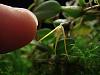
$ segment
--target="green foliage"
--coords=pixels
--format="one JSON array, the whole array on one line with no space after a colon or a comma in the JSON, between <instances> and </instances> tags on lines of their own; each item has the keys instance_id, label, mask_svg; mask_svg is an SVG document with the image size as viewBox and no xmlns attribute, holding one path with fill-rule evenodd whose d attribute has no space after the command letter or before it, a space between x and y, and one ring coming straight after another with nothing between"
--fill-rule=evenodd
<instances>
[{"instance_id":1,"label":"green foliage","mask_svg":"<svg viewBox=\"0 0 100 75\"><path fill-rule=\"evenodd\" d=\"M100 4L100 0L94 0L95 3Z\"/></svg>"},{"instance_id":2,"label":"green foliage","mask_svg":"<svg viewBox=\"0 0 100 75\"><path fill-rule=\"evenodd\" d=\"M0 55L1 57L0 61L1 59L2 61L0 63L0 75L27 75L29 72L28 71L31 66L31 62L29 62L29 60L25 58L22 58L22 54L20 52L17 51L3 55Z\"/></svg>"},{"instance_id":3,"label":"green foliage","mask_svg":"<svg viewBox=\"0 0 100 75\"><path fill-rule=\"evenodd\" d=\"M77 0L77 1L80 6L85 6L85 2L86 4L85 0Z\"/></svg>"},{"instance_id":4,"label":"green foliage","mask_svg":"<svg viewBox=\"0 0 100 75\"><path fill-rule=\"evenodd\" d=\"M0 57L0 75L100 75L100 20L100 9L99 11L100 4L99 0L88 0L90 1L86 3L85 0L74 0L68 1L69 7L68 5L64 6L62 6L56 1L52 0L48 1L40 0L34 0L34 4L35 4L33 11L36 15L38 17L39 23L39 27L38 27L36 40L34 40L28 45L18 50L5 54L1 54ZM47 25L53 25L54 29L50 28L41 28L44 23L45 21ZM90 3L94 2L99 5L94 5ZM53 20L49 22L48 20Z\"/></svg>"},{"instance_id":5,"label":"green foliage","mask_svg":"<svg viewBox=\"0 0 100 75\"><path fill-rule=\"evenodd\" d=\"M38 19L40 20L44 20L52 17L56 15L58 14L56 13L59 13L61 8L60 4L56 1L47 1L43 3L42 3L34 9L34 12Z\"/></svg>"},{"instance_id":6,"label":"green foliage","mask_svg":"<svg viewBox=\"0 0 100 75\"><path fill-rule=\"evenodd\" d=\"M54 21L53 20L54 27L56 27L60 25L62 23L66 23L66 19L58 19Z\"/></svg>"},{"instance_id":7,"label":"green foliage","mask_svg":"<svg viewBox=\"0 0 100 75\"><path fill-rule=\"evenodd\" d=\"M45 28L43 29L41 29L37 31L38 39L39 40L46 35L51 31L51 29ZM46 44L51 43L55 40L54 34L51 34L51 35L44 39L42 42Z\"/></svg>"},{"instance_id":8,"label":"green foliage","mask_svg":"<svg viewBox=\"0 0 100 75\"><path fill-rule=\"evenodd\" d=\"M65 16L68 16L76 18L81 16L82 14L82 8L78 6L62 6L62 10L63 10Z\"/></svg>"}]
</instances>

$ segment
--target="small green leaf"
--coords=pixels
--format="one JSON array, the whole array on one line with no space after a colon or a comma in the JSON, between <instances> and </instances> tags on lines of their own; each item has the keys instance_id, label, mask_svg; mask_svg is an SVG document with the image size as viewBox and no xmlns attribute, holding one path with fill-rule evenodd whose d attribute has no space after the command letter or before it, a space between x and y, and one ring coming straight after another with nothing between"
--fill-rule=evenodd
<instances>
[{"instance_id":1,"label":"small green leaf","mask_svg":"<svg viewBox=\"0 0 100 75\"><path fill-rule=\"evenodd\" d=\"M40 39L50 32L52 30L48 28L43 28L45 29L41 29L37 31L38 39Z\"/></svg>"},{"instance_id":2,"label":"small green leaf","mask_svg":"<svg viewBox=\"0 0 100 75\"><path fill-rule=\"evenodd\" d=\"M43 29L41 29L37 31L38 40L39 40L49 33L51 30L52 29L45 28ZM49 44L52 43L55 39L55 37L53 33L51 34L43 40L41 41L45 44L48 45L49 42Z\"/></svg>"},{"instance_id":3,"label":"small green leaf","mask_svg":"<svg viewBox=\"0 0 100 75\"><path fill-rule=\"evenodd\" d=\"M82 6L84 6L86 2L84 1L86 0L77 0L79 5Z\"/></svg>"},{"instance_id":4,"label":"small green leaf","mask_svg":"<svg viewBox=\"0 0 100 75\"><path fill-rule=\"evenodd\" d=\"M82 8L78 6L62 6L62 10L65 16L67 16L75 18L80 17L82 14Z\"/></svg>"},{"instance_id":5,"label":"small green leaf","mask_svg":"<svg viewBox=\"0 0 100 75\"><path fill-rule=\"evenodd\" d=\"M83 17L85 21L90 21L96 19L96 16L94 14L90 13L87 12Z\"/></svg>"},{"instance_id":6,"label":"small green leaf","mask_svg":"<svg viewBox=\"0 0 100 75\"><path fill-rule=\"evenodd\" d=\"M58 14L56 13L59 13L61 8L60 4L56 1L46 1L44 2L39 5L39 6L34 9L34 12L38 19L38 20L42 21L40 20L44 20L52 17L56 15Z\"/></svg>"},{"instance_id":7,"label":"small green leaf","mask_svg":"<svg viewBox=\"0 0 100 75\"><path fill-rule=\"evenodd\" d=\"M55 27L59 26L61 23L65 23L66 21L66 19L58 19L53 22L54 26Z\"/></svg>"}]
</instances>

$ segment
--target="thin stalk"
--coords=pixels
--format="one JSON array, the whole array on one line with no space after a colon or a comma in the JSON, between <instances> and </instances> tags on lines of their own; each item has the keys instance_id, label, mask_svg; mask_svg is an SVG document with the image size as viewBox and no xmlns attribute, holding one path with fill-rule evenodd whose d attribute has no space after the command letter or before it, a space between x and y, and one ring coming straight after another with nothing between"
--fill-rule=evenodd
<instances>
[{"instance_id":1,"label":"thin stalk","mask_svg":"<svg viewBox=\"0 0 100 75\"><path fill-rule=\"evenodd\" d=\"M56 36L55 49L55 54L56 56L56 52L57 44L62 34L62 25L59 25L57 29L56 30Z\"/></svg>"},{"instance_id":2,"label":"thin stalk","mask_svg":"<svg viewBox=\"0 0 100 75\"><path fill-rule=\"evenodd\" d=\"M69 55L68 54L66 44L67 46L66 41L66 37L63 26L61 26L62 28L64 38L64 42L65 52L68 59L69 61Z\"/></svg>"},{"instance_id":3,"label":"thin stalk","mask_svg":"<svg viewBox=\"0 0 100 75\"><path fill-rule=\"evenodd\" d=\"M38 41L40 42L46 38L47 37L58 29L62 24L61 24L58 26L46 35L42 38Z\"/></svg>"},{"instance_id":4,"label":"thin stalk","mask_svg":"<svg viewBox=\"0 0 100 75\"><path fill-rule=\"evenodd\" d=\"M84 9L84 11L93 10L91 9L99 8L100 6L100 5L95 5Z\"/></svg>"},{"instance_id":5,"label":"thin stalk","mask_svg":"<svg viewBox=\"0 0 100 75\"><path fill-rule=\"evenodd\" d=\"M55 46L55 55L56 57L56 52L57 44L59 40L60 36L59 35L56 39Z\"/></svg>"},{"instance_id":6,"label":"thin stalk","mask_svg":"<svg viewBox=\"0 0 100 75\"><path fill-rule=\"evenodd\" d=\"M33 6L34 8L35 4L36 3L32 3L28 8L28 10L31 10Z\"/></svg>"}]
</instances>

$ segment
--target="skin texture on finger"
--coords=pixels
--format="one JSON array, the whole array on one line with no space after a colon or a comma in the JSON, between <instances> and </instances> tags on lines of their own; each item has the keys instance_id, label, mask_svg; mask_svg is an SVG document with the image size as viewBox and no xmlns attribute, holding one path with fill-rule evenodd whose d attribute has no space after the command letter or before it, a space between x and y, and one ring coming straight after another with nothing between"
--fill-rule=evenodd
<instances>
[{"instance_id":1,"label":"skin texture on finger","mask_svg":"<svg viewBox=\"0 0 100 75\"><path fill-rule=\"evenodd\" d=\"M38 22L38 21L36 17L33 13L26 9L22 8L16 8L8 6L1 4L0 5L0 53L3 53L11 51L22 47L26 45L34 39L35 38Z\"/></svg>"}]
</instances>

